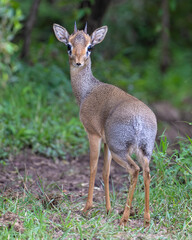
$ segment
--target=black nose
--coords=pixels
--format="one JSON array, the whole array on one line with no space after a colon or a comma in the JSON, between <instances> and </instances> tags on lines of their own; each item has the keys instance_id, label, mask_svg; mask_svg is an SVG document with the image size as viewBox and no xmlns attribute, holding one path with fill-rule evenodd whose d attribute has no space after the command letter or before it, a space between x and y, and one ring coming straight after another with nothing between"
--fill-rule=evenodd
<instances>
[{"instance_id":1,"label":"black nose","mask_svg":"<svg viewBox=\"0 0 192 240\"><path fill-rule=\"evenodd\" d=\"M75 64L78 66L80 66L82 64L78 62L78 63Z\"/></svg>"}]
</instances>

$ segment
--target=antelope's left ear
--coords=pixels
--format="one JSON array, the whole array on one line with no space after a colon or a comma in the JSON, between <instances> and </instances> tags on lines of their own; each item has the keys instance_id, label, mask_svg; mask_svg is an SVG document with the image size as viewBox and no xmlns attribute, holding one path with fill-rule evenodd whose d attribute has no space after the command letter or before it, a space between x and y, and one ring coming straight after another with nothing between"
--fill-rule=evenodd
<instances>
[{"instance_id":1,"label":"antelope's left ear","mask_svg":"<svg viewBox=\"0 0 192 240\"><path fill-rule=\"evenodd\" d=\"M92 46L96 45L97 44L98 44L103 41L108 30L108 27L106 26L102 26L104 27L101 27L97 29L92 33L91 38L92 42Z\"/></svg>"},{"instance_id":2,"label":"antelope's left ear","mask_svg":"<svg viewBox=\"0 0 192 240\"><path fill-rule=\"evenodd\" d=\"M65 28L57 24L53 24L53 29L56 36L59 41L65 43L67 46L68 42L69 34Z\"/></svg>"}]
</instances>

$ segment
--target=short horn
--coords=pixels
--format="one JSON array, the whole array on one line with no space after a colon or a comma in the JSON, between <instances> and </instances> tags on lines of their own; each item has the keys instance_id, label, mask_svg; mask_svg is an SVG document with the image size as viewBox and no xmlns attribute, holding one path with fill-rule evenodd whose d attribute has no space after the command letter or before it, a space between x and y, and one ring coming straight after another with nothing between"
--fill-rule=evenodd
<instances>
[{"instance_id":1,"label":"short horn","mask_svg":"<svg viewBox=\"0 0 192 240\"><path fill-rule=\"evenodd\" d=\"M74 29L74 33L78 32L77 31L77 27L76 22L75 20Z\"/></svg>"},{"instance_id":2,"label":"short horn","mask_svg":"<svg viewBox=\"0 0 192 240\"><path fill-rule=\"evenodd\" d=\"M84 31L87 35L87 22L86 22L84 30Z\"/></svg>"}]
</instances>

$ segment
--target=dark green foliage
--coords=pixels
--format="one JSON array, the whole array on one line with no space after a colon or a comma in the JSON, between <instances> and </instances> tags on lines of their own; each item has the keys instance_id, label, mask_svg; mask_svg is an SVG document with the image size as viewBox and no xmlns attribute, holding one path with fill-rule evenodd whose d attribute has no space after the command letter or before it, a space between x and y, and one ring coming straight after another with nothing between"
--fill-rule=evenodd
<instances>
[{"instance_id":1,"label":"dark green foliage","mask_svg":"<svg viewBox=\"0 0 192 240\"><path fill-rule=\"evenodd\" d=\"M20 21L24 18L23 17L19 4L16 1L12 0L2 0L4 1L0 1L0 87L7 84L6 83L7 81L14 78L13 74L17 70L18 66L17 60L16 62L15 59L12 59L12 55L17 51L18 51L18 47L17 44L13 43L13 40L16 34L21 28L22 26Z\"/></svg>"},{"instance_id":2,"label":"dark green foliage","mask_svg":"<svg viewBox=\"0 0 192 240\"><path fill-rule=\"evenodd\" d=\"M0 128L1 134L0 143L2 151L1 152L1 157L6 157L5 151L14 153L15 151L24 148L31 148L35 151L51 157L62 157L70 150L72 155L83 153L87 147L85 139L85 133L82 126L78 120L77 107L72 96L71 86L65 75L57 66L53 65L48 68L46 68L39 64L38 63L35 67L21 66L20 72L17 76L18 81L8 84L6 88L0 90L0 120Z\"/></svg>"}]
</instances>

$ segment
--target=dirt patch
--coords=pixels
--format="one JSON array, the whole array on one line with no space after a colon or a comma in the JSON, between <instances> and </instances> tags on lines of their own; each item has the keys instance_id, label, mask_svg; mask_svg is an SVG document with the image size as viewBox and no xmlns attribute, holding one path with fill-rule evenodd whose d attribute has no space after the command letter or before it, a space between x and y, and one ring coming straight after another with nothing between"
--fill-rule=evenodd
<instances>
[{"instance_id":1,"label":"dirt patch","mask_svg":"<svg viewBox=\"0 0 192 240\"><path fill-rule=\"evenodd\" d=\"M31 151L27 150L22 153L12 158L6 166L0 165L0 170L1 174L0 179L0 192L7 196L16 197L20 194L22 194L24 189L33 193L37 195L43 192L49 193L49 197L47 194L47 200L49 200L50 196L57 193L62 191L67 194L69 192L75 192L79 194L79 196L86 195L88 191L89 175L89 155L83 156L79 158L54 162L52 159L48 159L44 157L33 154ZM112 182L114 188L119 191L123 186L126 182L128 188L128 175L124 169L112 161L111 169L110 182L110 188L112 191ZM98 164L98 170L96 178L94 194L95 197L104 196L104 186L102 176L103 158L101 157Z\"/></svg>"},{"instance_id":2,"label":"dirt patch","mask_svg":"<svg viewBox=\"0 0 192 240\"><path fill-rule=\"evenodd\" d=\"M23 233L25 229L24 229L23 225L23 221L22 221L17 214L11 212L7 212L1 216L0 219L0 227L6 227L11 228L13 225L14 230L18 232Z\"/></svg>"}]
</instances>

